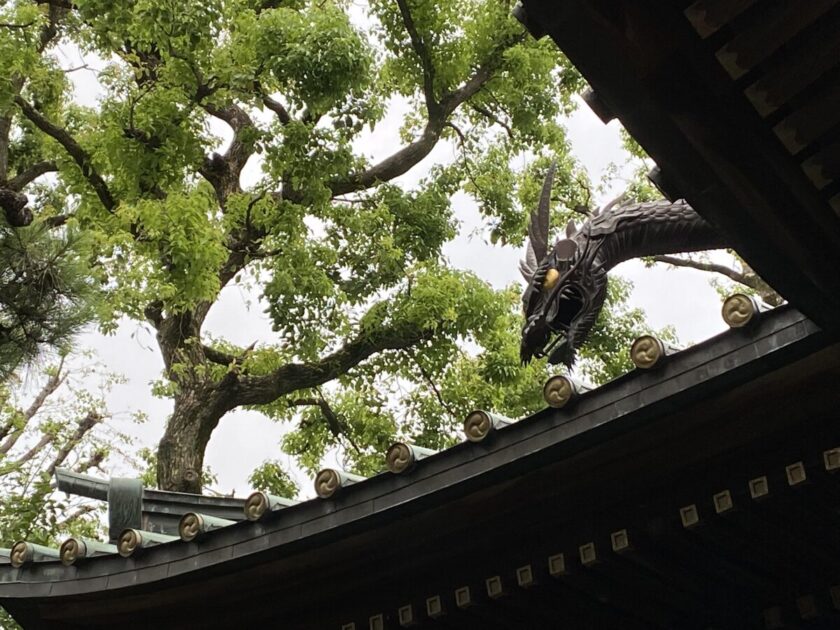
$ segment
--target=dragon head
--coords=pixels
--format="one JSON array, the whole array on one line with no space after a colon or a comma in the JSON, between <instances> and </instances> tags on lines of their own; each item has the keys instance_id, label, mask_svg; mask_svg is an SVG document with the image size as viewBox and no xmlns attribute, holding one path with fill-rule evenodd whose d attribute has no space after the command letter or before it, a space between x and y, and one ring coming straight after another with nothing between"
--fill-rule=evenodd
<instances>
[{"instance_id":1,"label":"dragon head","mask_svg":"<svg viewBox=\"0 0 840 630\"><path fill-rule=\"evenodd\" d=\"M537 210L531 213L526 259L520 263L520 270L528 284L522 298L525 321L522 332L520 358L525 364L535 357L548 356L550 363L563 363L569 367L573 366L576 351L583 343L596 320L606 297L607 273L596 264L598 245L590 236L591 224L588 220L579 231L571 220L566 229L566 238L556 241L549 252L548 245L550 193L556 166L552 164L547 175Z\"/></svg>"}]
</instances>

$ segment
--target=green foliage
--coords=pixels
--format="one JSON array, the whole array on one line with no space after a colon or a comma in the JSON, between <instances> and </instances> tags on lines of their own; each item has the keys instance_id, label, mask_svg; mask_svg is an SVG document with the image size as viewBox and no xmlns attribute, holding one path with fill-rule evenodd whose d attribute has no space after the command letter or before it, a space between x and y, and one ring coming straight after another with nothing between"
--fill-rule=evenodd
<instances>
[{"instance_id":1,"label":"green foliage","mask_svg":"<svg viewBox=\"0 0 840 630\"><path fill-rule=\"evenodd\" d=\"M90 272L107 296L96 306L100 325L110 331L123 316L153 322L167 369L153 391L175 399L176 416L183 400L205 399L218 414L193 433L207 439L224 411L249 404L290 428L281 447L310 471L335 454L358 472L374 473L390 440L401 436L438 449L455 440L463 415L476 406L518 417L542 407L540 391L549 369L540 361L524 368L519 361L519 287L496 291L472 274L451 268L441 252L460 228L450 200L464 192L476 202L484 218L483 235L494 243L521 246L550 160L557 160L552 223L560 228L579 206L591 206L590 184L572 152L560 120L572 110L583 80L551 41L529 38L504 1L372 0L364 12L344 1L190 0L77 0L72 10L56 12L27 0L16 0L0 8L2 20L33 22L24 29L0 30L0 51L9 57L0 72L0 116L10 116L12 131L0 139L11 157L1 182L42 161L55 162L56 178L27 185L38 222L66 213L67 234L84 233ZM203 329L204 319L225 285L244 276L263 298L276 335L272 342L243 350ZM626 308L627 287L617 282L610 290L608 309L583 357L582 372L596 382L611 378L628 367L623 348L645 327L640 313ZM81 107L51 48L61 41L103 61L97 77L102 94L95 107ZM267 462L255 472L251 483L272 490L292 491L278 462ZM367 131L382 133L404 147L375 162ZM395 106L408 109L397 132L385 115ZM426 174L409 186L400 177L416 168ZM204 443L188 446L187 458L203 451ZM141 454L154 469L156 454Z\"/></svg>"},{"instance_id":2,"label":"green foliage","mask_svg":"<svg viewBox=\"0 0 840 630\"><path fill-rule=\"evenodd\" d=\"M254 489L272 494L279 497L292 498L298 494L299 488L292 478L283 469L280 463L276 461L265 461L251 473L248 479L249 482Z\"/></svg>"},{"instance_id":3,"label":"green foliage","mask_svg":"<svg viewBox=\"0 0 840 630\"><path fill-rule=\"evenodd\" d=\"M53 546L69 535L99 536L104 505L55 492L53 485L53 473L58 466L82 472L104 469L114 455L123 456L131 438L108 426L104 399L112 386L122 382L121 377L106 372L89 356L62 357L59 363L45 367L37 374L29 374L27 387L10 378L0 389L0 518L1 546L8 547L18 539ZM96 374L98 389L90 389L89 383Z\"/></svg>"},{"instance_id":4,"label":"green foliage","mask_svg":"<svg viewBox=\"0 0 840 630\"><path fill-rule=\"evenodd\" d=\"M38 225L27 228L11 229L0 224L0 382L4 381L22 364L31 361L45 348L66 351L75 333L92 318L97 291L91 279L86 258L89 252L85 239L72 232L62 235L51 234Z\"/></svg>"}]
</instances>

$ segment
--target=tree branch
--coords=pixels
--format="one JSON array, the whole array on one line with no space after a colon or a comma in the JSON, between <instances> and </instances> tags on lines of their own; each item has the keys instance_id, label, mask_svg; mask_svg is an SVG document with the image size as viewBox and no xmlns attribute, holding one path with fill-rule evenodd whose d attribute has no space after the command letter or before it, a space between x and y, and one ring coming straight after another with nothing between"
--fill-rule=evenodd
<instances>
[{"instance_id":1,"label":"tree branch","mask_svg":"<svg viewBox=\"0 0 840 630\"><path fill-rule=\"evenodd\" d=\"M513 140L513 132L510 126L494 114L489 110L477 104L471 104L470 107L475 111L494 123L502 127L506 132L509 138Z\"/></svg>"},{"instance_id":2,"label":"tree branch","mask_svg":"<svg viewBox=\"0 0 840 630\"><path fill-rule=\"evenodd\" d=\"M343 432L340 421L337 415L326 400L322 398L302 398L289 400L289 404L293 406L315 406L319 407L324 418L332 435L338 439Z\"/></svg>"},{"instance_id":3,"label":"tree branch","mask_svg":"<svg viewBox=\"0 0 840 630\"><path fill-rule=\"evenodd\" d=\"M748 286L748 279L744 274L724 265L708 262L697 261L690 259L667 255L657 255L652 257L653 261L680 267L691 268L702 271L717 273L725 276L738 283Z\"/></svg>"},{"instance_id":4,"label":"tree branch","mask_svg":"<svg viewBox=\"0 0 840 630\"><path fill-rule=\"evenodd\" d=\"M47 468L47 473L52 476L56 468L62 465L72 450L84 439L85 435L99 423L103 418L97 411L91 410L80 420L74 433L58 451L55 457L51 463Z\"/></svg>"},{"instance_id":5,"label":"tree branch","mask_svg":"<svg viewBox=\"0 0 840 630\"><path fill-rule=\"evenodd\" d=\"M35 397L30 405L26 410L22 412L22 419L21 426L15 428L13 432L9 434L13 427L11 422L3 427L0 431L0 440L8 435L7 439L0 447L0 455L6 455L13 447L23 433L30 420L40 411L46 401L61 385L67 376L62 371L64 360L63 356L54 374L50 375L47 381Z\"/></svg>"},{"instance_id":6,"label":"tree branch","mask_svg":"<svg viewBox=\"0 0 840 630\"><path fill-rule=\"evenodd\" d=\"M97 510L98 505L92 503L80 505L71 512L67 513L61 521L57 525L57 529L61 530L71 523L85 515Z\"/></svg>"},{"instance_id":7,"label":"tree branch","mask_svg":"<svg viewBox=\"0 0 840 630\"><path fill-rule=\"evenodd\" d=\"M472 76L459 87L445 95L441 100L435 114L431 115L420 137L377 164L360 173L353 174L348 179L331 182L330 186L333 196L343 195L371 187L377 182L388 181L405 173L425 158L432 150L438 141L449 116L462 104L473 96L492 78L492 74L501 63L504 51L524 40L525 36L524 32L497 46L493 52L476 70Z\"/></svg>"},{"instance_id":8,"label":"tree branch","mask_svg":"<svg viewBox=\"0 0 840 630\"><path fill-rule=\"evenodd\" d=\"M457 415L448 403L447 404L432 377L422 365L413 352L406 352L410 357L417 367L421 375L432 391L441 407L453 418L457 418Z\"/></svg>"},{"instance_id":9,"label":"tree branch","mask_svg":"<svg viewBox=\"0 0 840 630\"><path fill-rule=\"evenodd\" d=\"M379 182L386 182L405 173L425 158L432 150L439 139L443 124L442 120L430 120L417 140L407 145L375 165L360 173L352 175L346 180L333 182L330 186L333 196L338 196L359 191L370 187Z\"/></svg>"},{"instance_id":10,"label":"tree branch","mask_svg":"<svg viewBox=\"0 0 840 630\"><path fill-rule=\"evenodd\" d=\"M430 120L438 116L439 105L434 96L434 68L429 51L422 37L418 32L406 0L396 0L414 51L419 59L421 65L423 80L423 91Z\"/></svg>"},{"instance_id":11,"label":"tree branch","mask_svg":"<svg viewBox=\"0 0 840 630\"><path fill-rule=\"evenodd\" d=\"M11 190L20 191L27 185L39 177L50 172L55 172L59 169L57 165L54 161L48 160L35 163L8 181L8 186Z\"/></svg>"},{"instance_id":12,"label":"tree branch","mask_svg":"<svg viewBox=\"0 0 840 630\"><path fill-rule=\"evenodd\" d=\"M289 401L290 404L296 406L316 406L320 408L322 415L327 423L330 433L339 441L343 435L357 452L362 452L351 436L346 424L332 408L324 397L320 395L319 389L319 398L302 398Z\"/></svg>"},{"instance_id":13,"label":"tree branch","mask_svg":"<svg viewBox=\"0 0 840 630\"><path fill-rule=\"evenodd\" d=\"M36 0L36 4L43 5L49 5L47 6L58 8L70 10L71 9L75 9L75 5L68 0Z\"/></svg>"},{"instance_id":14,"label":"tree branch","mask_svg":"<svg viewBox=\"0 0 840 630\"><path fill-rule=\"evenodd\" d=\"M9 23L0 23L0 28L13 29L24 29L32 26L35 22L29 22L21 24Z\"/></svg>"},{"instance_id":15,"label":"tree branch","mask_svg":"<svg viewBox=\"0 0 840 630\"><path fill-rule=\"evenodd\" d=\"M408 348L431 336L431 330L411 327L389 328L357 337L333 353L315 362L287 364L278 368L269 375L240 377L234 387L234 392L227 404L230 409L244 405L268 404L285 395L298 390L313 388L335 379L374 354L387 350L396 350Z\"/></svg>"},{"instance_id":16,"label":"tree branch","mask_svg":"<svg viewBox=\"0 0 840 630\"><path fill-rule=\"evenodd\" d=\"M665 255L652 256L653 261L680 267L691 268L702 271L720 274L755 291L768 305L778 306L785 302L783 298L744 262L745 269L742 273L724 265Z\"/></svg>"},{"instance_id":17,"label":"tree branch","mask_svg":"<svg viewBox=\"0 0 840 630\"><path fill-rule=\"evenodd\" d=\"M93 166L91 157L66 130L55 125L47 119L30 104L18 95L15 99L15 103L20 107L24 115L37 127L60 144L81 169L82 174L94 190L103 206L111 213L115 210L116 204L104 180L96 171Z\"/></svg>"},{"instance_id":18,"label":"tree branch","mask_svg":"<svg viewBox=\"0 0 840 630\"><path fill-rule=\"evenodd\" d=\"M232 355L211 347L203 344L202 349L206 358L213 363L226 366L230 365L238 359Z\"/></svg>"},{"instance_id":19,"label":"tree branch","mask_svg":"<svg viewBox=\"0 0 840 630\"><path fill-rule=\"evenodd\" d=\"M210 105L202 105L206 112L228 124L234 132L233 140L224 155L215 154L206 160L200 172L213 186L220 204L224 208L228 195L240 191L240 184L239 179L241 172L254 150L253 142L247 142L242 139L246 131L253 131L255 126L250 116L239 106L233 103L223 108Z\"/></svg>"},{"instance_id":20,"label":"tree branch","mask_svg":"<svg viewBox=\"0 0 840 630\"><path fill-rule=\"evenodd\" d=\"M280 122L284 125L289 124L292 120L291 116L283 104L267 95L263 95L262 98L264 105L270 110L276 114Z\"/></svg>"}]
</instances>

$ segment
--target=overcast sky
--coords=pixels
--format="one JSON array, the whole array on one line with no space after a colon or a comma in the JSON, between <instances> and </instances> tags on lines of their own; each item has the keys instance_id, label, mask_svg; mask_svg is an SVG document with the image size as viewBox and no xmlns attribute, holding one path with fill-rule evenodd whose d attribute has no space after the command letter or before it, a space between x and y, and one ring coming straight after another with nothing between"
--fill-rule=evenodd
<instances>
[{"instance_id":1,"label":"overcast sky","mask_svg":"<svg viewBox=\"0 0 840 630\"><path fill-rule=\"evenodd\" d=\"M125 320L115 334L106 337L94 331L82 336L81 344L96 351L105 366L126 376L127 384L115 387L108 400L115 426L136 436L136 447L146 446L154 448L163 431L164 423L171 410L171 401L152 398L149 384L161 376L162 362L150 326ZM725 329L720 317L720 298L710 285L708 275L685 269L646 268L631 260L613 271L634 282L631 304L644 309L653 328L674 325L682 344L701 341ZM253 468L266 459L279 459L292 468L294 463L280 452L279 444L284 428L255 412L237 411L225 416L211 438L205 462L218 477L218 490L244 495L250 490L246 478ZM498 289L521 280L516 266L523 253L509 247L491 246L475 233L481 220L474 201L460 193L452 202L461 227L457 238L445 246L444 253L454 267L471 270ZM216 337L223 337L241 346L275 340L258 295L234 284L224 289L206 322L205 331ZM608 164L624 162L617 122L605 126L583 103L565 123L576 154L594 181L599 182ZM388 155L400 145L397 132L402 116L399 102L390 108L386 120L359 142L372 159ZM453 145L440 144L425 161L399 180L409 186L423 176L431 164L456 159ZM93 106L100 94L94 73L82 70L72 73L79 101ZM75 67L82 63L78 51L63 49L62 66ZM244 176L245 185L259 176L259 164L252 159ZM130 413L137 410L145 412L150 419L144 425L131 424ZM298 475L304 497L313 496L309 479ZM83 62L99 65L88 56Z\"/></svg>"}]
</instances>

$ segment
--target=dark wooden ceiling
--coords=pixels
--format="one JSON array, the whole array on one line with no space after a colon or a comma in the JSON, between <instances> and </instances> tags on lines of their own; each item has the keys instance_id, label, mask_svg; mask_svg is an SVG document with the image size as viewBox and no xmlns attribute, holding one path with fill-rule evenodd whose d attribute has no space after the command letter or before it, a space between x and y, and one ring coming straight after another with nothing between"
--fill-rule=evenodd
<instances>
[{"instance_id":1,"label":"dark wooden ceiling","mask_svg":"<svg viewBox=\"0 0 840 630\"><path fill-rule=\"evenodd\" d=\"M733 247L784 296L825 329L840 332L840 192L840 0L666 0L643 2L624 0L523 0L528 24L534 34L549 34L594 88L601 117L616 116L656 161L662 172L663 188L669 196L684 197L727 236Z\"/></svg>"}]
</instances>

